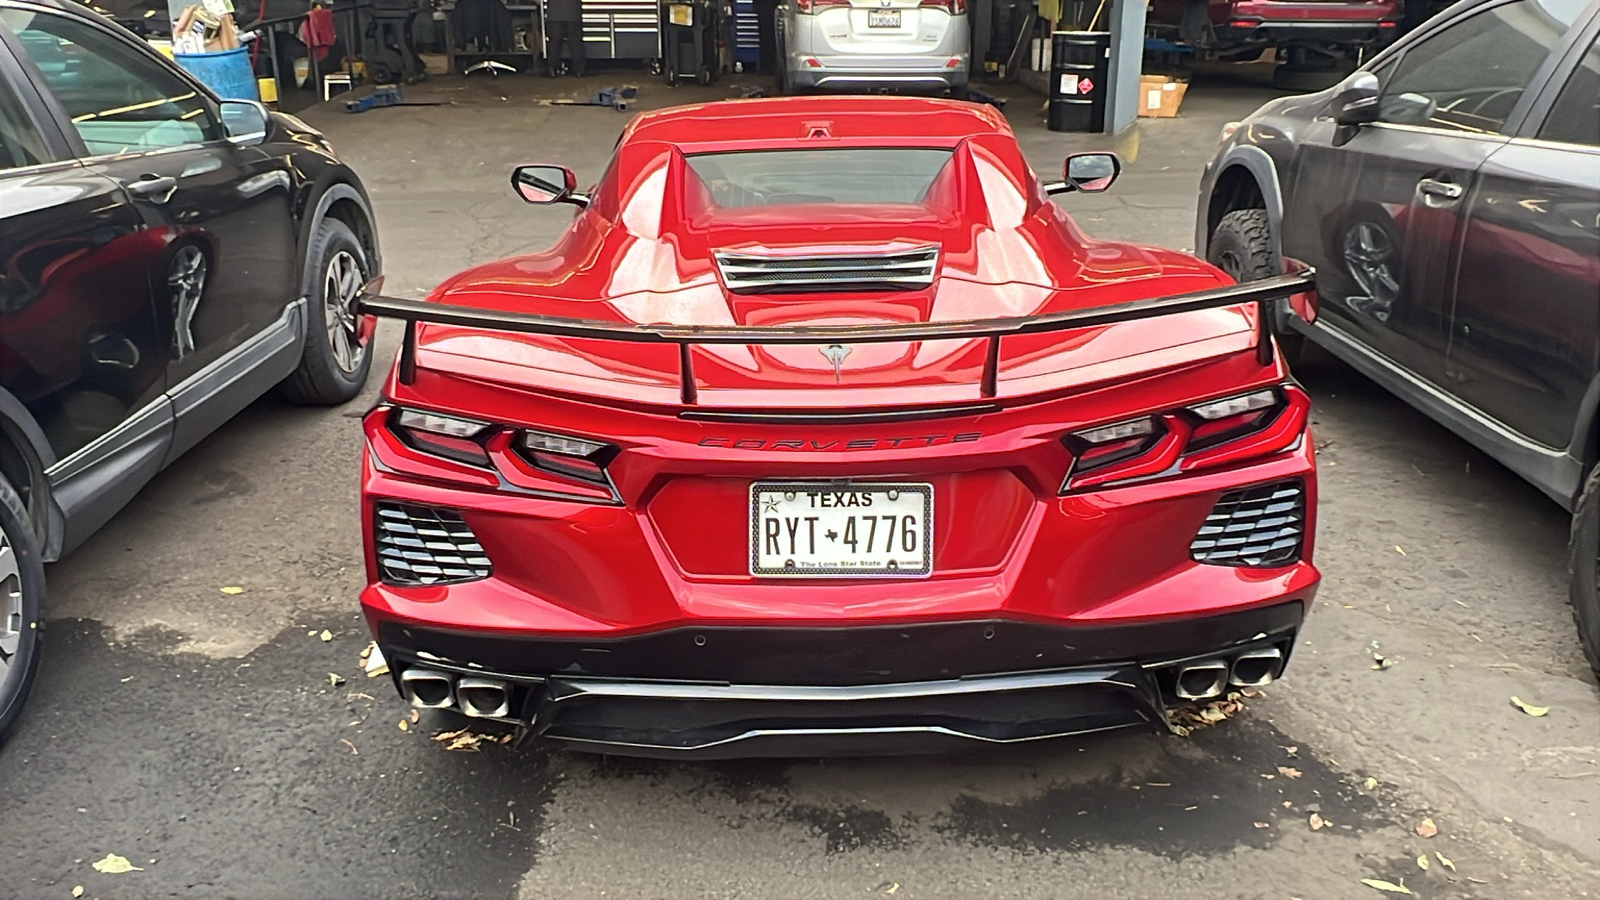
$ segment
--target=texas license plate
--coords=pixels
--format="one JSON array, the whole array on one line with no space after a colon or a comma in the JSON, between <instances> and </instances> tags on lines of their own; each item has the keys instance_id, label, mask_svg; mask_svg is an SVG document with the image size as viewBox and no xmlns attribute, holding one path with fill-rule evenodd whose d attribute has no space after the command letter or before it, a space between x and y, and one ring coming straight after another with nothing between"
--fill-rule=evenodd
<instances>
[{"instance_id":1,"label":"texas license plate","mask_svg":"<svg viewBox=\"0 0 1600 900\"><path fill-rule=\"evenodd\" d=\"M885 10L869 10L867 16L867 24L869 28L900 28L902 24L902 11L897 9Z\"/></svg>"},{"instance_id":2,"label":"texas license plate","mask_svg":"<svg viewBox=\"0 0 1600 900\"><path fill-rule=\"evenodd\" d=\"M930 574L933 507L932 485L924 483L886 484L844 484L825 482L756 482L750 487L751 574L759 576L824 577L922 577Z\"/></svg>"}]
</instances>

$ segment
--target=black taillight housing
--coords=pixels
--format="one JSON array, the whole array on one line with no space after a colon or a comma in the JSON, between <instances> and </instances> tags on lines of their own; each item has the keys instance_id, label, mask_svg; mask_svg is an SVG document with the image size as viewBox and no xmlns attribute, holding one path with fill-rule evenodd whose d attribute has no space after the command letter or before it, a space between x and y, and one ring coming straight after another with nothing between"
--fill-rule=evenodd
<instances>
[{"instance_id":1,"label":"black taillight housing","mask_svg":"<svg viewBox=\"0 0 1600 900\"><path fill-rule=\"evenodd\" d=\"M1063 493L1196 470L1218 467L1289 449L1306 429L1311 400L1297 385L1285 384L1229 396L1165 412L1073 432L1062 437L1062 443L1073 456L1061 489Z\"/></svg>"},{"instance_id":2,"label":"black taillight housing","mask_svg":"<svg viewBox=\"0 0 1600 900\"><path fill-rule=\"evenodd\" d=\"M396 408L390 412L389 427L406 445L418 451L471 465L487 467L491 464L484 442L494 428L490 423L444 414L400 408Z\"/></svg>"}]
</instances>

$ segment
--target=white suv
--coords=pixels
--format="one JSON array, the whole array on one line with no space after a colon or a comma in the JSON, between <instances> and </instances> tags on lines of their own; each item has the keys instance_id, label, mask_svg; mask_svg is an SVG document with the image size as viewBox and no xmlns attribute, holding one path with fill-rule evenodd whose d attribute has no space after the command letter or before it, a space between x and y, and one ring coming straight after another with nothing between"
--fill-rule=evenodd
<instances>
[{"instance_id":1,"label":"white suv","mask_svg":"<svg viewBox=\"0 0 1600 900\"><path fill-rule=\"evenodd\" d=\"M812 89L871 91L893 90L964 93L968 80L970 48L967 0L787 0L777 11L778 87L784 92Z\"/></svg>"}]
</instances>

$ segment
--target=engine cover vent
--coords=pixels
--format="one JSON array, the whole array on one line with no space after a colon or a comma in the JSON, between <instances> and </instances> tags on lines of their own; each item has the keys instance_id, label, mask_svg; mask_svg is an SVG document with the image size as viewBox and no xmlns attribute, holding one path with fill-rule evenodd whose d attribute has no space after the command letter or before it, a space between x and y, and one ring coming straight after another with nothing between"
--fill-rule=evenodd
<instances>
[{"instance_id":1,"label":"engine cover vent","mask_svg":"<svg viewBox=\"0 0 1600 900\"><path fill-rule=\"evenodd\" d=\"M725 286L733 293L882 291L918 289L930 286L937 270L939 251L938 246L927 246L894 252L778 256L728 252L714 253Z\"/></svg>"}]
</instances>

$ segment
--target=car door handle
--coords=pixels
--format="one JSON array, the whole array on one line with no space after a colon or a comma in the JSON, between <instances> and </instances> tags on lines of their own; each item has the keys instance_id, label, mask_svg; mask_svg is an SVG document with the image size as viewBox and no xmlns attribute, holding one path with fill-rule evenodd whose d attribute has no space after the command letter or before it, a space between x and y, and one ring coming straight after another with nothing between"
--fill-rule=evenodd
<instances>
[{"instance_id":1,"label":"car door handle","mask_svg":"<svg viewBox=\"0 0 1600 900\"><path fill-rule=\"evenodd\" d=\"M177 185L176 178L169 176L145 176L134 182L127 184L126 188L129 193L136 197L149 200L156 203L165 203L169 200Z\"/></svg>"},{"instance_id":2,"label":"car door handle","mask_svg":"<svg viewBox=\"0 0 1600 900\"><path fill-rule=\"evenodd\" d=\"M1423 178L1418 185L1418 189L1425 195L1449 201L1459 200L1463 195L1464 189L1459 185L1430 178Z\"/></svg>"}]
</instances>

